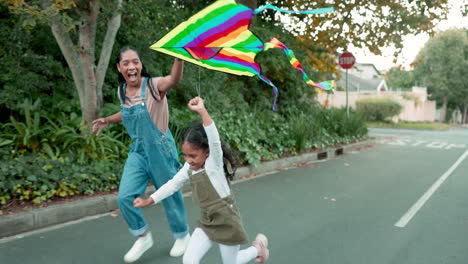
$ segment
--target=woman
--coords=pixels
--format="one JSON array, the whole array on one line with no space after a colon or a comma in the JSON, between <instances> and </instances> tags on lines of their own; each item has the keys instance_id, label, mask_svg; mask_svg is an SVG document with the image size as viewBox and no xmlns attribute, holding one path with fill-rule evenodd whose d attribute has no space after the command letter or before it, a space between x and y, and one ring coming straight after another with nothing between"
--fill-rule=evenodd
<instances>
[{"instance_id":1,"label":"woman","mask_svg":"<svg viewBox=\"0 0 468 264\"><path fill-rule=\"evenodd\" d=\"M123 216L129 227L130 232L138 238L132 247L124 257L125 262L130 263L135 261L154 244L147 224L143 216L141 208L135 208L132 203L134 199L144 193L150 180L157 190L176 174L180 166L174 140L168 128L168 107L166 93L180 81L183 73L183 61L175 60L170 75L163 77L151 78L146 72L137 50L130 47L124 47L120 52L117 59L117 67L119 74L119 86L118 93L121 103L121 111L108 117L98 119L93 121L93 131L97 131L97 135L110 124L122 122L133 141L124 168L123 175L121 179L117 201ZM170 252L171 256L182 256L189 241L189 235L182 193L179 191L163 202L166 214L175 242Z\"/></svg>"}]
</instances>

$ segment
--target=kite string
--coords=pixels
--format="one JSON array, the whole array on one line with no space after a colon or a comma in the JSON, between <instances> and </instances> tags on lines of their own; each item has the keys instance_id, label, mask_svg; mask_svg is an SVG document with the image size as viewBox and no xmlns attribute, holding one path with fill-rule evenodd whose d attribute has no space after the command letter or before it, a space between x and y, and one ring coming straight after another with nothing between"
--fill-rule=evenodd
<instances>
[{"instance_id":1,"label":"kite string","mask_svg":"<svg viewBox=\"0 0 468 264\"><path fill-rule=\"evenodd\" d=\"M283 13L296 14L322 14L331 12L335 11L333 7L321 8L309 10L301 10L297 11L289 10L282 9L270 4L266 4L266 5L260 7L254 10L254 15L255 15L265 10L266 9L272 9Z\"/></svg>"},{"instance_id":2,"label":"kite string","mask_svg":"<svg viewBox=\"0 0 468 264\"><path fill-rule=\"evenodd\" d=\"M198 68L198 80L195 86L197 94L200 98L201 95L200 94L201 87L200 89L200 67L196 67Z\"/></svg>"}]
</instances>

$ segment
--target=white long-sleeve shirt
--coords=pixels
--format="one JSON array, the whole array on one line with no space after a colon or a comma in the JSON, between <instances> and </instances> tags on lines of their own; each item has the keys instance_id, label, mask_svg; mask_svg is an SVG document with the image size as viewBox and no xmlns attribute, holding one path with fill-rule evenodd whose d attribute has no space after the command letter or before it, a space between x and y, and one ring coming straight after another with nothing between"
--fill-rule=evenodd
<instances>
[{"instance_id":1,"label":"white long-sleeve shirt","mask_svg":"<svg viewBox=\"0 0 468 264\"><path fill-rule=\"evenodd\" d=\"M228 196L231 192L223 168L223 154L219 134L214 122L211 125L204 127L208 139L209 149L209 155L206 160L203 168L191 173L198 173L205 169L211 183L221 198ZM150 196L156 204L158 202L168 197L180 189L189 178L188 171L190 166L186 161L183 167L179 170L175 176Z\"/></svg>"}]
</instances>

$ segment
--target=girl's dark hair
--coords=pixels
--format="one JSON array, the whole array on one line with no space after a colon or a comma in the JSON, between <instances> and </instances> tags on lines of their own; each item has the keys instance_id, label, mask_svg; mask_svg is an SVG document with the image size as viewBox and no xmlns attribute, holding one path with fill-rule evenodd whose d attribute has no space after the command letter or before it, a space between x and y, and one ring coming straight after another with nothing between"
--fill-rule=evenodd
<instances>
[{"instance_id":1,"label":"girl's dark hair","mask_svg":"<svg viewBox=\"0 0 468 264\"><path fill-rule=\"evenodd\" d=\"M194 148L198 149L202 149L209 150L208 139L202 123L199 121L194 121L187 129L185 133L183 142L190 143ZM237 157L233 151L221 140L221 146L223 154L223 161L224 165L223 166L226 177L229 181L233 181L234 177L238 163Z\"/></svg>"},{"instance_id":2,"label":"girl's dark hair","mask_svg":"<svg viewBox=\"0 0 468 264\"><path fill-rule=\"evenodd\" d=\"M134 51L138 56L140 59L142 66L141 76L144 77L148 77L147 80L147 86L148 86L152 96L156 101L156 97L154 88L151 81L151 76L147 71L142 61L141 62L141 57L139 53L136 49L136 48L129 46L124 46L119 52L116 59L116 63L118 66L121 60L121 56L125 51L130 50ZM121 97L123 97L123 104L127 98L125 95L125 86L126 82L124 77L123 76L120 72L118 72L118 76L119 92Z\"/></svg>"}]
</instances>

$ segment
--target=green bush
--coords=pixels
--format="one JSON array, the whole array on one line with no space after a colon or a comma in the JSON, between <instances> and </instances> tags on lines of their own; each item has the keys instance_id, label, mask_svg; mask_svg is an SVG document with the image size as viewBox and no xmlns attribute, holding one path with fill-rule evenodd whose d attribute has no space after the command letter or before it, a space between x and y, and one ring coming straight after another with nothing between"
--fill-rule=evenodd
<instances>
[{"instance_id":1,"label":"green bush","mask_svg":"<svg viewBox=\"0 0 468 264\"><path fill-rule=\"evenodd\" d=\"M20 116L16 117L10 116L10 121L1 126L2 136L0 139L0 145L5 146L11 146L13 150L12 154L21 155L24 153L38 153L46 155L52 159L56 159L65 154L73 153L77 158L77 162L84 163L87 159L91 159L113 161L119 161L126 156L128 149L128 138L125 132L121 126L114 127L114 129L107 129L98 137L90 133L88 128L82 120L80 116L74 112L67 113L63 112L56 114L53 118L48 116L48 113L41 111L39 99L33 105L26 99L23 104L24 116Z\"/></svg>"},{"instance_id":2,"label":"green bush","mask_svg":"<svg viewBox=\"0 0 468 264\"><path fill-rule=\"evenodd\" d=\"M242 162L245 164L256 166L263 160L271 160L279 157L287 151L293 145L291 139L287 137L289 130L289 125L284 117L275 113L267 109L265 111L248 113L244 112L239 113L233 112L218 112L213 115L214 119L217 120L218 128L220 132L222 139L230 145L233 149L238 151Z\"/></svg>"},{"instance_id":3,"label":"green bush","mask_svg":"<svg viewBox=\"0 0 468 264\"><path fill-rule=\"evenodd\" d=\"M275 159L286 155L300 153L312 149L321 149L338 144L345 144L367 137L367 130L363 118L352 111L348 117L345 109L326 109L319 105L300 103L296 102L296 106L281 108L282 112L274 112L268 109L255 108L248 111L242 109L222 107L216 108L209 108L212 116L216 123L222 139L238 152L242 163L256 166L262 161ZM171 128L179 148L182 140L182 133L187 125L193 120L198 118L197 114L186 109L174 109L171 115Z\"/></svg>"},{"instance_id":4,"label":"green bush","mask_svg":"<svg viewBox=\"0 0 468 264\"><path fill-rule=\"evenodd\" d=\"M30 201L37 204L47 201L56 197L67 197L79 194L91 194L97 191L106 191L115 190L118 186L122 168L122 163L118 163L105 161L95 161L89 160L85 163L77 164L77 158L72 155L63 156L57 159L51 159L43 155L37 154L26 154L12 159L7 155L2 155L0 162L0 204L4 205L11 199Z\"/></svg>"},{"instance_id":5,"label":"green bush","mask_svg":"<svg viewBox=\"0 0 468 264\"><path fill-rule=\"evenodd\" d=\"M370 121L384 121L395 116L400 114L403 108L401 104L391 98L368 98L364 99L356 101L356 112L362 115L365 120Z\"/></svg>"},{"instance_id":6,"label":"green bush","mask_svg":"<svg viewBox=\"0 0 468 264\"><path fill-rule=\"evenodd\" d=\"M54 120L38 115L35 110L26 111L27 116L3 125L0 152L2 156L0 163L0 204L8 203L10 199L24 200L40 203L56 197L63 197L116 189L130 142L123 127L119 124L106 129L99 137L89 134L88 129L75 113L64 113L56 115ZM367 137L367 131L363 119L352 111L348 117L345 109L326 109L319 105L296 102L295 106L283 107L279 112L274 112L267 108L236 108L235 105L225 104L223 108L220 102L213 102L208 107L217 125L223 140L238 152L242 164L257 166L261 161L277 159L285 155L295 154L314 149L321 149L338 144L345 144ZM185 107L173 107L171 113L170 127L179 149L182 139L182 135L187 125L199 116ZM216 103L221 105L212 108Z\"/></svg>"},{"instance_id":7,"label":"green bush","mask_svg":"<svg viewBox=\"0 0 468 264\"><path fill-rule=\"evenodd\" d=\"M295 119L291 119L290 129L290 133L291 137L294 141L294 147L293 152L303 152L306 148L308 142L311 138L313 133L313 123L309 123L303 118L299 118Z\"/></svg>"}]
</instances>

